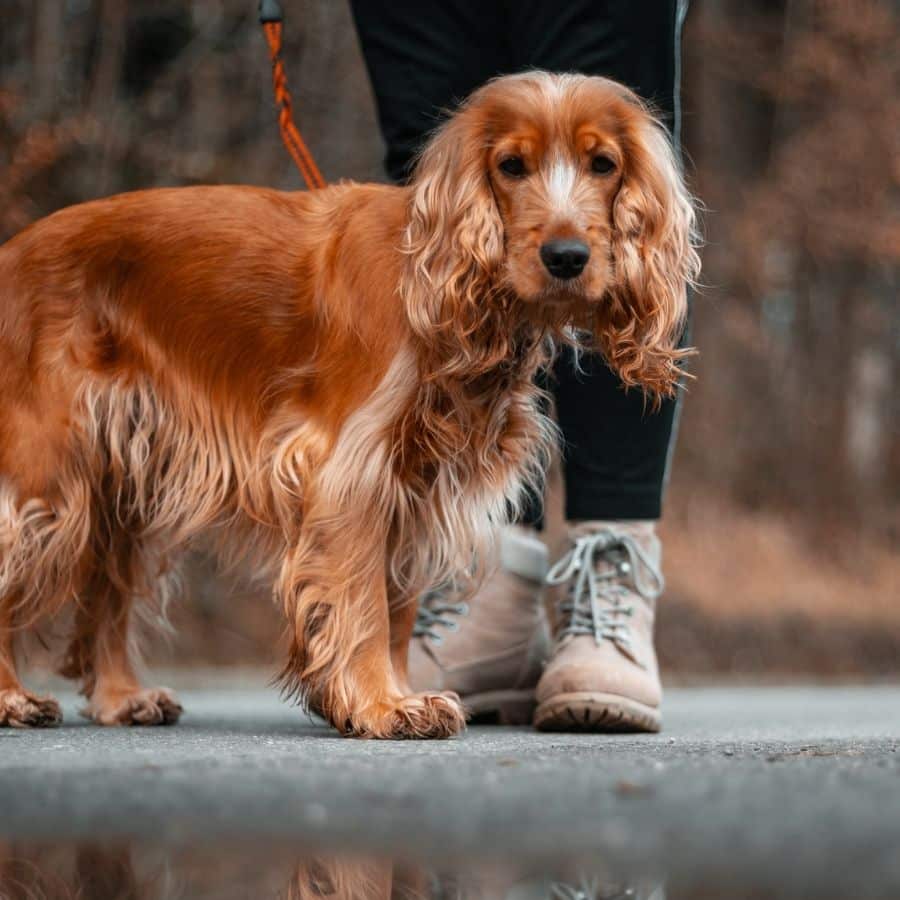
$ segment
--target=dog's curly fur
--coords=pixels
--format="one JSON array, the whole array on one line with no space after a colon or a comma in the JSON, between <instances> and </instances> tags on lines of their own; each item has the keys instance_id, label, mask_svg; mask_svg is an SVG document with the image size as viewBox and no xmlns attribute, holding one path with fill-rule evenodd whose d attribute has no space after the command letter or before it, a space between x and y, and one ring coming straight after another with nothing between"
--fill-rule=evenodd
<instances>
[{"instance_id":1,"label":"dog's curly fur","mask_svg":"<svg viewBox=\"0 0 900 900\"><path fill-rule=\"evenodd\" d=\"M289 647L281 681L345 733L381 737L436 737L456 733L464 719L455 695L412 693L406 679L406 652L420 590L475 566L496 526L515 514L526 487L539 485L554 435L533 379L560 341L580 342L588 332L624 383L658 397L675 391L687 284L697 273L692 206L664 132L634 95L610 80L534 73L497 79L474 94L426 146L410 187L342 184L312 193L288 194L246 187L183 188L127 194L63 210L25 230L0 251L0 724L39 725L59 720L55 701L26 693L15 674L13 640L18 631L71 604L76 628L62 669L83 682L90 714L99 722L172 722L181 710L171 693L141 689L130 660L132 610L150 609L168 594L179 553L198 535L207 533L225 563L243 559L271 581L287 621ZM567 235L585 241L592 255L582 275L566 281L550 276L538 259L542 242Z\"/></svg>"}]
</instances>

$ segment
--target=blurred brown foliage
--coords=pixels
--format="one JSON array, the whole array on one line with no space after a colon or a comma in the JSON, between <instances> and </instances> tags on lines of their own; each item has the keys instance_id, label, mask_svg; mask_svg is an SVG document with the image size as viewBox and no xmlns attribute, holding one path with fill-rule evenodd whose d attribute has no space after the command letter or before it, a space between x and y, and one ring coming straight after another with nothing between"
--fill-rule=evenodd
<instances>
[{"instance_id":1,"label":"blurred brown foliage","mask_svg":"<svg viewBox=\"0 0 900 900\"><path fill-rule=\"evenodd\" d=\"M749 609L768 584L767 605L779 608L801 594L795 609L820 608L829 589L840 602L896 608L900 477L900 310L896 301L900 255L900 16L894 0L694 0L684 36L684 132L694 189L706 204L703 290L695 299L693 338L700 351L682 425L669 516L671 593L707 611L727 603ZM300 179L280 144L271 97L267 54L251 0L0 0L0 240L59 207L109 193L159 185L236 181L299 189ZM381 148L369 85L345 0L286 0L285 59L301 127L327 178L381 179ZM217 600L205 589L194 608L198 630L216 619ZM266 645L271 629L254 624L248 619L227 627ZM219 657L254 655L220 630ZM697 642L661 648L672 665ZM739 581L749 586L743 595L729 587Z\"/></svg>"},{"instance_id":2,"label":"blurred brown foliage","mask_svg":"<svg viewBox=\"0 0 900 900\"><path fill-rule=\"evenodd\" d=\"M801 513L818 538L842 538L848 528L897 540L900 530L896 512L900 491L900 399L894 389L900 370L900 310L897 303L900 224L897 214L900 168L900 16L890 0L769 0L752 3L700 2L686 42L688 146L697 164L696 185L708 208L705 278L709 288L697 303L696 340L703 353L685 419L683 463L704 483L746 505Z\"/></svg>"}]
</instances>

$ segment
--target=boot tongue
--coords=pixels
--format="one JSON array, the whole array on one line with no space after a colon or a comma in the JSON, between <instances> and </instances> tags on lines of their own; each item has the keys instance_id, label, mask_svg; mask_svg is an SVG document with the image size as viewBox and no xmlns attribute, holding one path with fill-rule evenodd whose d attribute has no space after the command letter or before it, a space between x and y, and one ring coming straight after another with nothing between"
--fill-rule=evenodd
<instances>
[{"instance_id":1,"label":"boot tongue","mask_svg":"<svg viewBox=\"0 0 900 900\"><path fill-rule=\"evenodd\" d=\"M655 609L655 600L664 587L660 570L660 544L655 534L655 522L590 521L570 524L568 534L571 544L603 533L609 537L606 543L599 543L591 561L598 583L609 586L616 585L624 590L601 591L598 599L601 605L591 616L596 622L598 614L606 619L605 611L611 611L611 621L621 623L622 637L607 636L618 651L637 664L643 666L630 633L635 626L641 627L632 615L638 611L637 619L643 619L647 613L652 617ZM617 607L630 608L631 612L613 612ZM646 613L639 611L639 604L646 608ZM587 602L587 598L581 598L579 606Z\"/></svg>"},{"instance_id":2,"label":"boot tongue","mask_svg":"<svg viewBox=\"0 0 900 900\"><path fill-rule=\"evenodd\" d=\"M654 610L656 597L662 592L664 585L661 573L661 543L657 537L654 520L585 520L571 523L567 530L570 541L574 543L577 539L605 531L616 537L620 536L630 538L637 544L643 559L635 560L633 566L642 571L617 572L617 567L623 561L632 565L627 552L611 554L622 559L611 559L606 555L595 555L594 566L598 574L607 575L615 572L634 595Z\"/></svg>"}]
</instances>

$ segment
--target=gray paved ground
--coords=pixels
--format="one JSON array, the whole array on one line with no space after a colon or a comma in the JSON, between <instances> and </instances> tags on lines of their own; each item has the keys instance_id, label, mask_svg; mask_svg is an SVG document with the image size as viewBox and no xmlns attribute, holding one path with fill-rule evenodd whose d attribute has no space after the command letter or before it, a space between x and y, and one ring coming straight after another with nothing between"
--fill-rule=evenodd
<instances>
[{"instance_id":1,"label":"gray paved ground","mask_svg":"<svg viewBox=\"0 0 900 900\"><path fill-rule=\"evenodd\" d=\"M527 729L477 727L453 741L390 743L345 740L281 703L271 689L225 688L181 691L187 713L176 728L106 730L79 721L74 697L65 697L66 725L43 733L0 730L0 839L126 838L174 842L230 840L250 836L312 847L460 859L506 856L536 864L563 856L610 860L628 870L661 869L681 883L754 885L766 896L900 897L900 687L681 689L668 692L665 731L659 736L540 735Z\"/></svg>"}]
</instances>

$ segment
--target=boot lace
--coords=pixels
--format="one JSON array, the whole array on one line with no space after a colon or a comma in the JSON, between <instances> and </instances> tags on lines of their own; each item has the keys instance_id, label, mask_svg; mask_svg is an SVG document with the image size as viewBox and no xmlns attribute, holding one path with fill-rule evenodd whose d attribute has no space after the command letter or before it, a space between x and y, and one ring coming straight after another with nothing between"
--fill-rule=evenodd
<instances>
[{"instance_id":1,"label":"boot lace","mask_svg":"<svg viewBox=\"0 0 900 900\"><path fill-rule=\"evenodd\" d=\"M455 617L468 615L469 607L465 601L452 602L447 598L452 595L452 590L441 588L426 593L420 600L416 621L413 630L413 637L425 638L437 645L443 644L443 637L440 633L440 629L455 631L459 630L459 623Z\"/></svg>"},{"instance_id":2,"label":"boot lace","mask_svg":"<svg viewBox=\"0 0 900 900\"><path fill-rule=\"evenodd\" d=\"M550 900L665 900L665 890L662 884L649 885L650 893L643 889L637 889L626 884L616 885L602 884L598 878L589 878L575 884L560 882L551 882L550 887Z\"/></svg>"},{"instance_id":3,"label":"boot lace","mask_svg":"<svg viewBox=\"0 0 900 900\"><path fill-rule=\"evenodd\" d=\"M578 885L562 882L553 882L550 886L550 900L638 900L638 896L634 889L624 885L622 886L601 885L597 878L581 881Z\"/></svg>"},{"instance_id":4,"label":"boot lace","mask_svg":"<svg viewBox=\"0 0 900 900\"><path fill-rule=\"evenodd\" d=\"M629 534L603 529L597 532L576 538L572 547L550 569L546 578L547 584L556 586L572 582L565 598L558 606L560 624L557 636L558 640L575 635L593 635L598 646L607 639L627 652L632 653L632 639L629 620L634 614L635 606L625 601L635 592L648 601L653 601L663 590L664 582L661 572L638 542Z\"/></svg>"}]
</instances>

